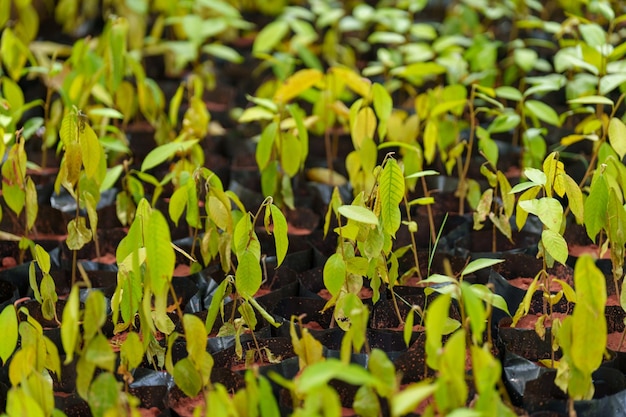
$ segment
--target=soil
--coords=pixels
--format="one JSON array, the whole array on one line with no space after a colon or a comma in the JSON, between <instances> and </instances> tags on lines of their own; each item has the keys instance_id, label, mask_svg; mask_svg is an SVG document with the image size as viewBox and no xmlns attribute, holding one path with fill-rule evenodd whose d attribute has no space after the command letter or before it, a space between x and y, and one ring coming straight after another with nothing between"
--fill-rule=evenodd
<instances>
[{"instance_id":1,"label":"soil","mask_svg":"<svg viewBox=\"0 0 626 417\"><path fill-rule=\"evenodd\" d=\"M623 332L614 332L608 334L607 341L607 348L614 351L622 352L626 352L626 339L622 343ZM621 347L619 346L621 342Z\"/></svg>"},{"instance_id":2,"label":"soil","mask_svg":"<svg viewBox=\"0 0 626 417\"><path fill-rule=\"evenodd\" d=\"M598 246L593 244L587 245L580 245L572 244L568 246L568 251L569 255L576 257L580 257L584 254L589 254L595 259L610 259L610 250L607 250L600 258L600 250Z\"/></svg>"},{"instance_id":3,"label":"soil","mask_svg":"<svg viewBox=\"0 0 626 417\"><path fill-rule=\"evenodd\" d=\"M110 253L105 254L95 258L91 259L94 263L95 262L103 264L107 264L112 265L116 263L116 258L114 254Z\"/></svg>"},{"instance_id":4,"label":"soil","mask_svg":"<svg viewBox=\"0 0 626 417\"><path fill-rule=\"evenodd\" d=\"M520 319L515 327L517 328L530 329L534 329L535 325L542 314L538 313L539 314L529 314L525 316ZM543 325L546 327L551 327L552 322L555 317L562 320L569 315L565 313L553 313L551 318L549 315L545 320Z\"/></svg>"},{"instance_id":5,"label":"soil","mask_svg":"<svg viewBox=\"0 0 626 417\"><path fill-rule=\"evenodd\" d=\"M302 323L302 326L311 330L325 330L325 329L319 322L315 321L308 321L310 322Z\"/></svg>"},{"instance_id":6,"label":"soil","mask_svg":"<svg viewBox=\"0 0 626 417\"><path fill-rule=\"evenodd\" d=\"M175 267L174 271L173 276L179 277L188 276L190 275L190 269L189 265L185 264L179 264Z\"/></svg>"},{"instance_id":7,"label":"soil","mask_svg":"<svg viewBox=\"0 0 626 417\"><path fill-rule=\"evenodd\" d=\"M181 398L176 398L175 400L171 400L169 405L171 409L177 413L181 417L194 417L194 409L197 407L204 407L206 403L205 404L205 399L202 393L199 393L196 397L190 398L186 396L182 396ZM200 413L201 416L204 413Z\"/></svg>"},{"instance_id":8,"label":"soil","mask_svg":"<svg viewBox=\"0 0 626 417\"><path fill-rule=\"evenodd\" d=\"M361 300L371 299L373 295L373 291L369 288L364 287L359 291L358 295ZM326 289L321 289L317 294L322 298L326 300L330 300L332 298L332 294Z\"/></svg>"},{"instance_id":9,"label":"soil","mask_svg":"<svg viewBox=\"0 0 626 417\"><path fill-rule=\"evenodd\" d=\"M524 290L527 290L530 286L534 279L535 278L521 277L512 279L508 281L511 285ZM557 292L562 289L561 285L557 282L551 281L550 290L552 292ZM552 280L558 277L551 275Z\"/></svg>"},{"instance_id":10,"label":"soil","mask_svg":"<svg viewBox=\"0 0 626 417\"><path fill-rule=\"evenodd\" d=\"M606 306L620 306L620 302L618 297L614 294L612 294L607 297Z\"/></svg>"},{"instance_id":11,"label":"soil","mask_svg":"<svg viewBox=\"0 0 626 417\"><path fill-rule=\"evenodd\" d=\"M11 268L17 266L17 261L14 257L8 256L3 258L2 257L2 262L1 264L3 269L6 269Z\"/></svg>"},{"instance_id":12,"label":"soil","mask_svg":"<svg viewBox=\"0 0 626 417\"><path fill-rule=\"evenodd\" d=\"M140 408L138 410L139 412L141 417L156 417L160 415L162 411L159 408L155 407L148 408L150 409Z\"/></svg>"}]
</instances>

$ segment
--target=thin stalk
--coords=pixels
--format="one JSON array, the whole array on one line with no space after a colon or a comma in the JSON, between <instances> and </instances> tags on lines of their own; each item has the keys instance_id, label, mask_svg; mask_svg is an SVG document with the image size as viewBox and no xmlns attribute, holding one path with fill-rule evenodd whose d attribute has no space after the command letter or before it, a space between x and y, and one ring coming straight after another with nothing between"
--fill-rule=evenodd
<instances>
[{"instance_id":1,"label":"thin stalk","mask_svg":"<svg viewBox=\"0 0 626 417\"><path fill-rule=\"evenodd\" d=\"M475 88L473 83L471 90L469 102L470 120L470 128L467 153L465 162L460 173L458 189L459 193L459 214L464 215L464 203L467 192L466 184L466 180L469 170L472 154L473 146L475 138L476 122L476 114L473 102L475 98Z\"/></svg>"},{"instance_id":2,"label":"thin stalk","mask_svg":"<svg viewBox=\"0 0 626 417\"><path fill-rule=\"evenodd\" d=\"M416 269L418 278L421 282L422 278L421 271L419 265L417 246L414 233L410 231L411 245L411 250L413 254ZM411 222L412 220L408 203L408 201L405 194L403 197L405 207L407 215L408 222ZM394 298L394 305L396 304Z\"/></svg>"},{"instance_id":3,"label":"thin stalk","mask_svg":"<svg viewBox=\"0 0 626 417\"><path fill-rule=\"evenodd\" d=\"M392 287L391 291L391 294L394 310L399 320L400 326L402 326L405 324L404 320L401 315L397 301L395 293L395 292Z\"/></svg>"},{"instance_id":4,"label":"thin stalk","mask_svg":"<svg viewBox=\"0 0 626 417\"><path fill-rule=\"evenodd\" d=\"M427 203L426 207L429 224L431 239L434 242L436 239L435 227L433 214L431 205ZM426 180L422 175L421 181L424 197L429 197L430 193L427 186Z\"/></svg>"},{"instance_id":5,"label":"thin stalk","mask_svg":"<svg viewBox=\"0 0 626 417\"><path fill-rule=\"evenodd\" d=\"M72 263L71 278L71 282L72 286L75 284L76 280L77 257L77 250L73 250L72 253ZM80 214L80 210L78 198L76 199L75 220L77 222ZM79 186L77 182L76 187L76 196L78 196L79 190Z\"/></svg>"},{"instance_id":6,"label":"thin stalk","mask_svg":"<svg viewBox=\"0 0 626 417\"><path fill-rule=\"evenodd\" d=\"M169 284L169 290L172 297L174 301L174 305L176 310L176 312L181 324L183 323L183 313L180 307L180 302L179 302L171 281L167 284Z\"/></svg>"}]
</instances>

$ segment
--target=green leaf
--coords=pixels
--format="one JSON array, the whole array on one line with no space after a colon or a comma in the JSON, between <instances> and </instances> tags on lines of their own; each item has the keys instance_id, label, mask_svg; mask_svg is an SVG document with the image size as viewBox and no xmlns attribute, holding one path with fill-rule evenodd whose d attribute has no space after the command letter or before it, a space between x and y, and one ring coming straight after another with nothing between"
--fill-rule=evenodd
<instances>
[{"instance_id":1,"label":"green leaf","mask_svg":"<svg viewBox=\"0 0 626 417\"><path fill-rule=\"evenodd\" d=\"M262 132L257 146L255 155L257 163L260 170L264 170L268 165L270 160L275 139L277 135L277 126L278 126L276 122L272 122L265 127Z\"/></svg>"},{"instance_id":2,"label":"green leaf","mask_svg":"<svg viewBox=\"0 0 626 417\"><path fill-rule=\"evenodd\" d=\"M617 74L609 74L602 77L599 82L599 87L598 91L600 95L608 95L612 91L617 88L626 83L626 74L622 73Z\"/></svg>"},{"instance_id":3,"label":"green leaf","mask_svg":"<svg viewBox=\"0 0 626 417\"><path fill-rule=\"evenodd\" d=\"M169 226L161 212L153 209L147 220L145 228L147 235L145 236L146 262L151 284L151 288L155 295L160 296L166 295L168 290L168 284L172 278L175 265L175 254L171 242Z\"/></svg>"},{"instance_id":4,"label":"green leaf","mask_svg":"<svg viewBox=\"0 0 626 417\"><path fill-rule=\"evenodd\" d=\"M326 289L330 292L332 296L336 296L339 292L345 282L347 270L347 266L340 253L335 253L329 257L324 266L323 273L323 279Z\"/></svg>"},{"instance_id":5,"label":"green leaf","mask_svg":"<svg viewBox=\"0 0 626 417\"><path fill-rule=\"evenodd\" d=\"M521 92L517 89L513 87L507 86L503 86L495 89L495 92L498 97L514 101L520 101L523 97Z\"/></svg>"},{"instance_id":6,"label":"green leaf","mask_svg":"<svg viewBox=\"0 0 626 417\"><path fill-rule=\"evenodd\" d=\"M310 365L304 369L296 380L296 390L300 393L310 393L322 386L326 386L330 380L335 379L346 382L352 385L376 385L377 379L361 366L356 364L349 364L347 365L335 358L330 358L325 361L320 362Z\"/></svg>"},{"instance_id":7,"label":"green leaf","mask_svg":"<svg viewBox=\"0 0 626 417\"><path fill-rule=\"evenodd\" d=\"M399 205L403 199L405 190L403 174L396 160L389 158L386 163L379 178L379 195L381 207L381 216L383 228L390 235L394 236L400 225L401 221L401 215Z\"/></svg>"},{"instance_id":8,"label":"green leaf","mask_svg":"<svg viewBox=\"0 0 626 417\"><path fill-rule=\"evenodd\" d=\"M525 110L531 114L538 119L552 125L560 127L561 123L558 115L554 109L548 105L540 101L534 100L529 100L524 103Z\"/></svg>"},{"instance_id":9,"label":"green leaf","mask_svg":"<svg viewBox=\"0 0 626 417\"><path fill-rule=\"evenodd\" d=\"M367 224L378 225L378 219L374 213L369 209L365 207L353 205L343 205L338 208L339 213L349 219L362 223Z\"/></svg>"},{"instance_id":10,"label":"green leaf","mask_svg":"<svg viewBox=\"0 0 626 417\"><path fill-rule=\"evenodd\" d=\"M70 250L77 250L81 249L84 245L91 241L92 237L92 232L86 225L86 221L85 217L80 216L80 217L70 220L67 226L68 236L66 242L67 245Z\"/></svg>"},{"instance_id":11,"label":"green leaf","mask_svg":"<svg viewBox=\"0 0 626 417\"><path fill-rule=\"evenodd\" d=\"M405 344L408 348L410 344L411 338L413 332L414 320L415 311L412 308L407 315L405 321L403 331L403 337Z\"/></svg>"},{"instance_id":12,"label":"green leaf","mask_svg":"<svg viewBox=\"0 0 626 417\"><path fill-rule=\"evenodd\" d=\"M434 370L440 370L440 351L442 347L442 337L444 334L444 325L448 316L451 298L449 294L444 294L438 296L427 309L424 324L426 331L426 344L425 348L427 365Z\"/></svg>"},{"instance_id":13,"label":"green leaf","mask_svg":"<svg viewBox=\"0 0 626 417\"><path fill-rule=\"evenodd\" d=\"M623 159L626 154L626 126L623 121L619 119L614 117L610 121L608 129L608 135L610 143L615 152L619 155L620 159Z\"/></svg>"},{"instance_id":14,"label":"green leaf","mask_svg":"<svg viewBox=\"0 0 626 417\"><path fill-rule=\"evenodd\" d=\"M280 152L281 160L281 165L285 173L288 177L293 177L298 173L300 166L302 147L299 139L291 133L286 132L281 135L281 148Z\"/></svg>"},{"instance_id":15,"label":"green leaf","mask_svg":"<svg viewBox=\"0 0 626 417\"><path fill-rule=\"evenodd\" d=\"M199 393L202 388L202 379L200 374L194 366L189 357L186 357L177 362L174 367L174 381L176 384L188 397L193 398Z\"/></svg>"},{"instance_id":16,"label":"green leaf","mask_svg":"<svg viewBox=\"0 0 626 417\"><path fill-rule=\"evenodd\" d=\"M262 272L258 257L249 249L245 249L242 253L238 255L239 264L238 264L235 276L235 285L237 289L237 292L245 298L253 297L255 293L259 290L262 280Z\"/></svg>"},{"instance_id":17,"label":"green leaf","mask_svg":"<svg viewBox=\"0 0 626 417\"><path fill-rule=\"evenodd\" d=\"M127 333L126 340L125 339L121 346L120 349L121 360L126 363L129 371L130 371L138 367L141 363L143 359L144 353L143 344L138 333L131 331Z\"/></svg>"},{"instance_id":18,"label":"green leaf","mask_svg":"<svg viewBox=\"0 0 626 417\"><path fill-rule=\"evenodd\" d=\"M355 117L351 122L350 128L353 144L356 150L360 149L366 139L374 139L374 135L376 130L377 122L376 116L373 109L368 106L359 109Z\"/></svg>"},{"instance_id":19,"label":"green leaf","mask_svg":"<svg viewBox=\"0 0 626 417\"><path fill-rule=\"evenodd\" d=\"M199 142L196 138L193 140L188 140L181 142L172 142L161 145L155 148L146 155L141 167L141 171L144 172L157 166L173 156L178 152L182 153L186 152Z\"/></svg>"},{"instance_id":20,"label":"green leaf","mask_svg":"<svg viewBox=\"0 0 626 417\"><path fill-rule=\"evenodd\" d=\"M465 315L469 318L472 340L475 345L480 340L482 340L487 324L487 312L481 299L479 298L477 293L471 289L471 285L464 281L461 283L462 299L465 309Z\"/></svg>"},{"instance_id":21,"label":"green leaf","mask_svg":"<svg viewBox=\"0 0 626 417\"><path fill-rule=\"evenodd\" d=\"M590 23L588 24L580 24L578 27L583 39L585 43L592 47L599 47L607 43L607 34L601 26L596 23Z\"/></svg>"},{"instance_id":22,"label":"green leaf","mask_svg":"<svg viewBox=\"0 0 626 417\"><path fill-rule=\"evenodd\" d=\"M273 204L270 207L273 226L273 231L276 249L277 263L277 267L281 265L287 253L289 241L288 240L288 226L285 217L280 209Z\"/></svg>"},{"instance_id":23,"label":"green leaf","mask_svg":"<svg viewBox=\"0 0 626 417\"><path fill-rule=\"evenodd\" d=\"M555 260L562 264L566 263L568 256L568 247L566 242L564 238L560 234L553 230L547 229L542 232L541 240L542 244L545 249L550 255Z\"/></svg>"},{"instance_id":24,"label":"green leaf","mask_svg":"<svg viewBox=\"0 0 626 417\"><path fill-rule=\"evenodd\" d=\"M596 105L606 105L613 106L614 102L610 99L606 97L597 95L591 95L589 96L579 97L579 98L568 100L569 105L570 104Z\"/></svg>"},{"instance_id":25,"label":"green leaf","mask_svg":"<svg viewBox=\"0 0 626 417\"><path fill-rule=\"evenodd\" d=\"M584 208L583 195L577 183L568 175L564 175L564 180L565 192L567 196L568 200L568 205L570 209L574 215L577 223L582 224L584 220Z\"/></svg>"},{"instance_id":26,"label":"green leaf","mask_svg":"<svg viewBox=\"0 0 626 417\"><path fill-rule=\"evenodd\" d=\"M86 341L90 340L101 328L104 324L107 316L107 307L105 297L101 291L90 291L85 302L84 321L83 327L84 329L84 337Z\"/></svg>"},{"instance_id":27,"label":"green leaf","mask_svg":"<svg viewBox=\"0 0 626 417\"><path fill-rule=\"evenodd\" d=\"M441 174L437 171L433 170L422 170L424 171L419 171L409 175L405 177L406 179L419 178L426 176L432 176Z\"/></svg>"},{"instance_id":28,"label":"green leaf","mask_svg":"<svg viewBox=\"0 0 626 417\"><path fill-rule=\"evenodd\" d=\"M0 327L3 332L3 341L0 345L0 358L2 362L4 366L13 353L17 345L18 337L18 321L15 308L11 303L4 308L0 314Z\"/></svg>"},{"instance_id":29,"label":"green leaf","mask_svg":"<svg viewBox=\"0 0 626 417\"><path fill-rule=\"evenodd\" d=\"M35 223L37 216L39 207L37 197L37 190L35 184L29 175L26 180L25 195L24 193L25 201L24 199L26 210L26 226L28 230L32 229Z\"/></svg>"},{"instance_id":30,"label":"green leaf","mask_svg":"<svg viewBox=\"0 0 626 417\"><path fill-rule=\"evenodd\" d=\"M285 104L294 98L300 95L323 79L323 74L321 71L314 69L303 69L298 71L286 79L277 89L273 97L274 101Z\"/></svg>"},{"instance_id":31,"label":"green leaf","mask_svg":"<svg viewBox=\"0 0 626 417\"><path fill-rule=\"evenodd\" d=\"M352 406L356 415L363 417L377 417L381 415L381 411L380 402L375 390L371 386L362 385L358 389L354 397L354 400Z\"/></svg>"},{"instance_id":32,"label":"green leaf","mask_svg":"<svg viewBox=\"0 0 626 417\"><path fill-rule=\"evenodd\" d=\"M437 384L433 383L429 380L425 380L406 386L403 390L396 394L391 399L391 415L394 417L399 417L412 412L424 401L432 396L437 388Z\"/></svg>"},{"instance_id":33,"label":"green leaf","mask_svg":"<svg viewBox=\"0 0 626 417\"><path fill-rule=\"evenodd\" d=\"M574 271L574 282L576 289L577 299L572 316L570 356L574 370L571 374L570 384L568 390L570 395L575 399L589 399L593 393L591 374L598 368L603 360L607 337L607 325L604 313L607 296L604 275L599 269L590 255L583 255L577 260Z\"/></svg>"},{"instance_id":34,"label":"green leaf","mask_svg":"<svg viewBox=\"0 0 626 417\"><path fill-rule=\"evenodd\" d=\"M111 414L111 412L115 411L118 403L118 398L120 390L120 384L111 373L102 373L96 377L89 389L89 394L88 398L90 409L94 417L103 417Z\"/></svg>"},{"instance_id":35,"label":"green leaf","mask_svg":"<svg viewBox=\"0 0 626 417\"><path fill-rule=\"evenodd\" d=\"M608 204L608 187L605 179L603 175L600 175L591 185L590 192L584 203L584 222L588 236L591 240L595 241L597 235L606 225L606 211Z\"/></svg>"},{"instance_id":36,"label":"green leaf","mask_svg":"<svg viewBox=\"0 0 626 417\"><path fill-rule=\"evenodd\" d=\"M194 315L190 314L185 314L183 317L183 326L185 333L185 337L187 345L187 351L191 359L195 364L200 365L206 351L207 338L208 334L204 324L201 319Z\"/></svg>"},{"instance_id":37,"label":"green leaf","mask_svg":"<svg viewBox=\"0 0 626 417\"><path fill-rule=\"evenodd\" d=\"M201 50L205 53L217 58L230 62L235 63L243 63L243 57L234 49L228 46L216 43L212 43L203 46Z\"/></svg>"},{"instance_id":38,"label":"green leaf","mask_svg":"<svg viewBox=\"0 0 626 417\"><path fill-rule=\"evenodd\" d=\"M536 215L548 229L553 231L558 232L561 226L563 219L563 209L559 201L553 198L547 197L542 197L544 198L519 201L518 205L524 210L529 213Z\"/></svg>"},{"instance_id":39,"label":"green leaf","mask_svg":"<svg viewBox=\"0 0 626 417\"><path fill-rule=\"evenodd\" d=\"M211 332L218 314L223 303L226 295L226 291L230 283L231 283L232 277L228 277L219 284L214 293L208 311L205 323L205 327L207 332Z\"/></svg>"},{"instance_id":40,"label":"green leaf","mask_svg":"<svg viewBox=\"0 0 626 417\"><path fill-rule=\"evenodd\" d=\"M504 260L500 259L475 259L468 264L462 271L461 275L464 276L479 270L490 267L499 263L504 262Z\"/></svg>"},{"instance_id":41,"label":"green leaf","mask_svg":"<svg viewBox=\"0 0 626 417\"><path fill-rule=\"evenodd\" d=\"M391 115L393 108L393 101L388 91L381 84L375 83L372 86L372 98L374 109L378 117L379 122L378 129L378 136L381 141L385 138L387 129L387 122Z\"/></svg>"},{"instance_id":42,"label":"green leaf","mask_svg":"<svg viewBox=\"0 0 626 417\"><path fill-rule=\"evenodd\" d=\"M117 356L111 347L108 340L104 334L100 333L94 337L86 348L85 357L86 360L95 365L110 372L113 372Z\"/></svg>"},{"instance_id":43,"label":"green leaf","mask_svg":"<svg viewBox=\"0 0 626 417\"><path fill-rule=\"evenodd\" d=\"M74 353L77 347L77 343L79 335L80 315L79 294L79 290L77 286L73 286L62 314L61 337L63 348L66 354L66 363L72 362Z\"/></svg>"},{"instance_id":44,"label":"green leaf","mask_svg":"<svg viewBox=\"0 0 626 417\"><path fill-rule=\"evenodd\" d=\"M180 187L175 190L170 198L168 206L168 213L171 219L177 227L180 218L184 211L187 204L187 192L186 187Z\"/></svg>"},{"instance_id":45,"label":"green leaf","mask_svg":"<svg viewBox=\"0 0 626 417\"><path fill-rule=\"evenodd\" d=\"M271 52L275 47L286 35L289 29L289 23L285 20L274 20L274 21L266 25L257 35L254 41L252 50L253 54L266 53Z\"/></svg>"}]
</instances>

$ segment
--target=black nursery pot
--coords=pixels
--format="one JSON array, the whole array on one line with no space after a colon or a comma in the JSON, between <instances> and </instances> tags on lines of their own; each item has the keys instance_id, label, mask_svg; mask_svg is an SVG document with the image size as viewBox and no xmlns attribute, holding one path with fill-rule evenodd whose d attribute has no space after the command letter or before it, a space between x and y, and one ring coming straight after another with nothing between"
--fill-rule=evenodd
<instances>
[{"instance_id":1,"label":"black nursery pot","mask_svg":"<svg viewBox=\"0 0 626 417\"><path fill-rule=\"evenodd\" d=\"M614 369L601 367L592 374L595 391L593 400L575 401L574 405L577 415L595 417L613 417L622 416L626 399L626 376ZM556 370L550 370L541 374L538 378L526 382L524 391L523 404L524 408L530 413L542 411L550 411L566 415L568 409L567 396L554 382L556 374Z\"/></svg>"},{"instance_id":2,"label":"black nursery pot","mask_svg":"<svg viewBox=\"0 0 626 417\"><path fill-rule=\"evenodd\" d=\"M336 350L340 348L342 338L344 333L342 329L336 326L331 328L333 310L329 309L323 312L322 310L327 301L319 298L293 297L289 297L282 300L273 308L271 312L277 321L281 323L281 326L275 329L276 336L290 338L290 321L292 316L301 317L302 325L307 328L310 334L322 344L329 349ZM301 328L296 320L296 330L299 337L301 337Z\"/></svg>"},{"instance_id":3,"label":"black nursery pot","mask_svg":"<svg viewBox=\"0 0 626 417\"><path fill-rule=\"evenodd\" d=\"M528 281L532 280L543 267L541 259L538 259L534 256L521 253L507 253L502 258L504 262L494 265L492 268L475 272L481 281L487 279L488 283L493 286L493 291L504 298L510 313L514 314L526 294L526 289L512 285L510 281L517 278L523 278ZM552 276L562 280L573 286L573 271L571 267L555 263L554 267L548 268L547 272ZM538 312L542 310L543 306L543 295L541 291L537 291L533 294L532 301L532 312ZM558 303L553 306L553 310L559 312L567 312L569 307L567 301L564 296ZM492 318L493 326L497 325L500 320L506 316L505 312L495 309Z\"/></svg>"}]
</instances>

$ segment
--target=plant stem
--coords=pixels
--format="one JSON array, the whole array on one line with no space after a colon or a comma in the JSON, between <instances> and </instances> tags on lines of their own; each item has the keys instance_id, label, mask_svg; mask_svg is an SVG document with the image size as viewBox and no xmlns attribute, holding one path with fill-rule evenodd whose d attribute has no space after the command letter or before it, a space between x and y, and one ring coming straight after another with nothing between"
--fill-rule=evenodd
<instances>
[{"instance_id":1,"label":"plant stem","mask_svg":"<svg viewBox=\"0 0 626 417\"><path fill-rule=\"evenodd\" d=\"M177 314L181 324L183 323L183 313L180 307L180 303L179 302L176 294L171 281L170 280L168 284L170 293L173 299Z\"/></svg>"},{"instance_id":2,"label":"plant stem","mask_svg":"<svg viewBox=\"0 0 626 417\"><path fill-rule=\"evenodd\" d=\"M418 278L421 282L422 278L421 271L419 265L417 246L414 232L409 231L411 240L411 249L413 254L414 260L415 265ZM403 197L408 222L411 222L412 220L408 203L408 201L405 194ZM394 298L394 305L396 304Z\"/></svg>"},{"instance_id":3,"label":"plant stem","mask_svg":"<svg viewBox=\"0 0 626 417\"><path fill-rule=\"evenodd\" d=\"M427 204L426 206L431 238L433 242L436 241L436 236L434 220L432 209L430 204ZM430 195L425 178L421 176L421 183L423 189L424 197L429 197Z\"/></svg>"},{"instance_id":4,"label":"plant stem","mask_svg":"<svg viewBox=\"0 0 626 417\"><path fill-rule=\"evenodd\" d=\"M467 153L465 162L460 173L459 182L457 189L459 201L459 214L464 215L464 203L467 192L466 180L471 160L476 127L476 115L473 102L475 98L475 84L472 84L469 102L470 120L470 128Z\"/></svg>"}]
</instances>

